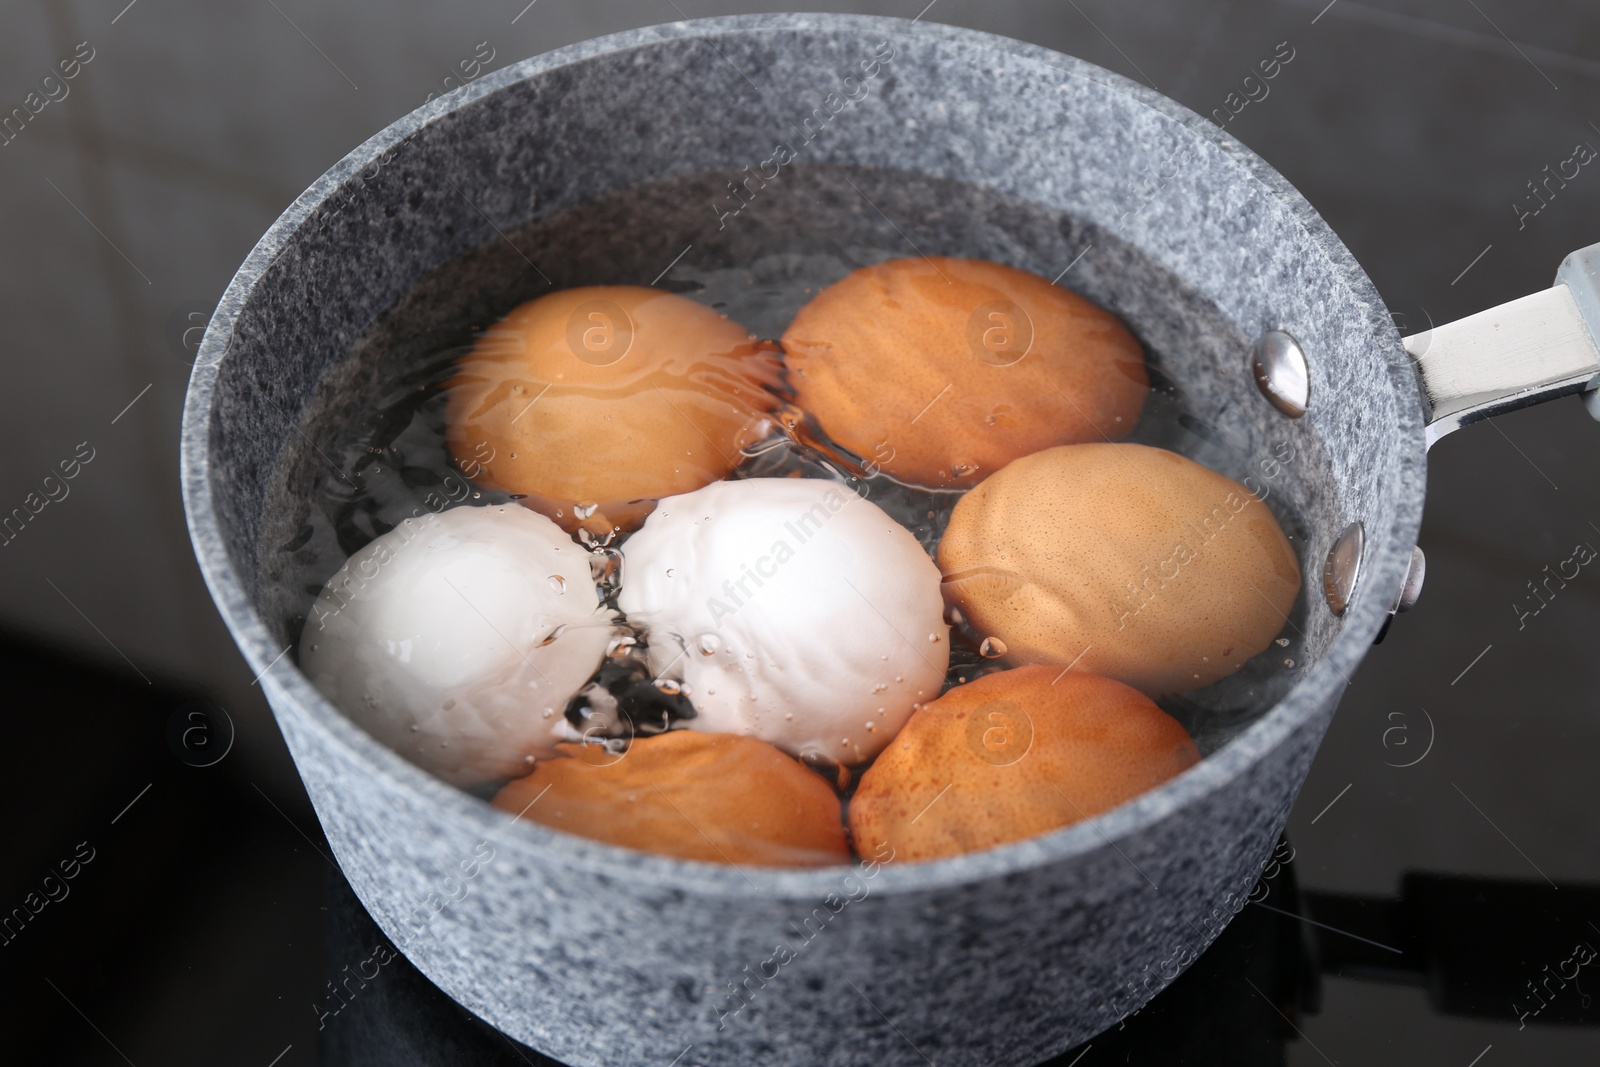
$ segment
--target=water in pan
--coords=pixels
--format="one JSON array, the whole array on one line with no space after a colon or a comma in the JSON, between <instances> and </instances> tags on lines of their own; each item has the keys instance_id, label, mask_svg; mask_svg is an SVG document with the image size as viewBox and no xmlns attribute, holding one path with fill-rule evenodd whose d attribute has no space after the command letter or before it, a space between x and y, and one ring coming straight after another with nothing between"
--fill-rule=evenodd
<instances>
[{"instance_id":1,"label":"water in pan","mask_svg":"<svg viewBox=\"0 0 1600 1067\"><path fill-rule=\"evenodd\" d=\"M1236 413L1253 390L1244 371L1248 341L1220 310L1123 241L1054 211L979 188L896 172L812 166L765 185L746 202L733 201L723 176L697 175L640 186L535 220L439 267L371 328L323 389L324 401L308 428L319 447L296 461L314 467L311 498L275 547L266 548L261 570L290 638L297 641L315 594L348 556L408 517L455 506L508 502L514 498L473 485L450 459L444 439L445 381L479 335L513 307L548 292L580 285L651 284L715 307L762 338L777 338L814 293L863 265L924 253L990 259L1036 271L1118 313L1144 345L1153 389L1129 441L1169 448L1248 485L1265 497L1310 575L1294 488L1297 474L1316 466L1317 442L1289 431L1264 441ZM1307 666L1300 637L1308 597L1304 589L1277 643L1220 683L1159 702L1187 728L1205 754L1216 750L1271 707ZM897 518L932 554L958 495L910 488L881 477L867 478L777 434L746 449L737 473L742 476L803 475L840 479ZM652 681L637 646L608 660L596 677L643 732L695 714L684 696ZM957 619L947 686L1002 668L983 638ZM597 546L596 573L614 578L615 543ZM580 694L568 709L579 723L586 699Z\"/></svg>"}]
</instances>

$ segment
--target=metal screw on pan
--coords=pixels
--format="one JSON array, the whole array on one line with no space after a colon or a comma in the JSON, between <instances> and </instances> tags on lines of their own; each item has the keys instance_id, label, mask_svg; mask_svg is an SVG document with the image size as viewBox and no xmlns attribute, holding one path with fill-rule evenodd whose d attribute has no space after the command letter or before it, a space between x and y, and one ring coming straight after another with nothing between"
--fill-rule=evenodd
<instances>
[{"instance_id":1,"label":"metal screw on pan","mask_svg":"<svg viewBox=\"0 0 1600 1067\"><path fill-rule=\"evenodd\" d=\"M1328 552L1323 574L1323 593L1330 609L1336 616L1343 616L1349 607L1360 578L1365 541L1364 528L1360 521L1349 524L1341 533Z\"/></svg>"},{"instance_id":2,"label":"metal screw on pan","mask_svg":"<svg viewBox=\"0 0 1600 1067\"><path fill-rule=\"evenodd\" d=\"M1253 369L1256 382L1264 396L1279 410L1291 418L1299 418L1305 414L1309 400L1309 371L1304 353L1297 341L1289 333L1279 330L1269 330L1258 339L1253 348Z\"/></svg>"}]
</instances>

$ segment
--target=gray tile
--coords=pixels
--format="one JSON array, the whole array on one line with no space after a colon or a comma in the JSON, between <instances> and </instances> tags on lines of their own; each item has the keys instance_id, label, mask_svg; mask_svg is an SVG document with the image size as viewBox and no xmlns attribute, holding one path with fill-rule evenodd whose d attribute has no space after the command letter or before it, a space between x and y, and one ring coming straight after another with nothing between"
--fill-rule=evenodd
<instances>
[{"instance_id":1,"label":"gray tile","mask_svg":"<svg viewBox=\"0 0 1600 1067\"><path fill-rule=\"evenodd\" d=\"M141 3L107 31L95 72L105 126L126 140L176 156L193 158L220 172L245 175L295 195L343 155L396 118L422 104L460 62L471 60L483 41L494 53L489 65L496 68L523 54L508 38L533 20L533 12L512 28L504 5L483 0L443 7L414 5L403 10L370 0L324 7L301 0L264 0L225 7L179 0L168 3ZM73 6L80 26L99 18L100 5L80 0Z\"/></svg>"},{"instance_id":2,"label":"gray tile","mask_svg":"<svg viewBox=\"0 0 1600 1067\"><path fill-rule=\"evenodd\" d=\"M11 412L0 426L0 499L5 513L46 489L42 480L86 442L95 457L0 552L0 615L10 627L38 632L126 670L128 661L149 677L180 677L220 694L237 710L258 705L244 666L215 616L186 540L175 473L177 428L188 368L162 341L162 312L182 294L199 296L229 274L264 223L229 198L113 168L99 174L109 195L98 196L79 155L49 138L17 143L0 172L0 197L28 207L10 217L7 255L0 263L0 312L6 320L6 359L0 381ZM252 738L271 727L260 714L244 718Z\"/></svg>"},{"instance_id":3,"label":"gray tile","mask_svg":"<svg viewBox=\"0 0 1600 1067\"><path fill-rule=\"evenodd\" d=\"M56 54L42 10L34 3L9 4L0 14L0 109L8 115L12 108L22 106L27 93L38 89L41 78L56 71L56 63L65 56ZM53 104L47 105L42 115L48 113Z\"/></svg>"}]
</instances>

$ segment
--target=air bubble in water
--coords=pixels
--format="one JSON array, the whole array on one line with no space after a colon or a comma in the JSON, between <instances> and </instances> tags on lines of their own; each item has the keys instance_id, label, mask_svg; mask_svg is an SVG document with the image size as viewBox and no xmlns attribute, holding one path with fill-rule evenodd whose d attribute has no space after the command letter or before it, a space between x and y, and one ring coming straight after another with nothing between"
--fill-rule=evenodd
<instances>
[{"instance_id":1,"label":"air bubble in water","mask_svg":"<svg viewBox=\"0 0 1600 1067\"><path fill-rule=\"evenodd\" d=\"M719 639L715 634L706 633L699 636L697 643L698 649L703 656L712 656L721 648Z\"/></svg>"}]
</instances>

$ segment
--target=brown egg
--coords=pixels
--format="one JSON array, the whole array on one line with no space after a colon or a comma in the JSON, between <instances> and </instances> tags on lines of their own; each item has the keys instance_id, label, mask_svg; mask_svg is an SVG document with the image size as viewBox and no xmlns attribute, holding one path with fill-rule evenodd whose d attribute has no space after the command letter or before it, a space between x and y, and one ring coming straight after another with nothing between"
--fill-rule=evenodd
<instances>
[{"instance_id":1,"label":"brown egg","mask_svg":"<svg viewBox=\"0 0 1600 1067\"><path fill-rule=\"evenodd\" d=\"M739 865L794 867L848 863L850 858L837 794L822 778L770 744L745 736L676 730L635 739L620 759L595 746L561 745L562 756L539 762L530 776L508 783L494 799L494 806L556 829L631 848L687 859Z\"/></svg>"},{"instance_id":2,"label":"brown egg","mask_svg":"<svg viewBox=\"0 0 1600 1067\"><path fill-rule=\"evenodd\" d=\"M1141 347L1116 316L1035 274L993 262L943 257L922 257L888 261L856 271L822 291L799 312L782 338L798 403L833 441L900 481L928 488L967 488L1021 456L1058 444L1122 438L1135 428L1149 387Z\"/></svg>"},{"instance_id":3,"label":"brown egg","mask_svg":"<svg viewBox=\"0 0 1600 1067\"><path fill-rule=\"evenodd\" d=\"M975 629L1000 641L1013 663L1072 663L1082 670L1114 677L1153 695L1203 687L1231 673L1267 646L1286 624L1301 583L1296 557L1271 511L1243 486L1173 452L1136 444L1083 444L1053 448L1015 461L958 501L937 552L946 596L960 606Z\"/></svg>"},{"instance_id":4,"label":"brown egg","mask_svg":"<svg viewBox=\"0 0 1600 1067\"><path fill-rule=\"evenodd\" d=\"M1120 682L1074 669L1030 666L995 673L953 688L915 713L890 746L865 773L848 811L856 849L864 855L886 842L898 857L926 861L1032 837L1107 811L1173 777L1199 761L1198 750L1183 728L1147 697Z\"/></svg>"},{"instance_id":5,"label":"brown egg","mask_svg":"<svg viewBox=\"0 0 1600 1067\"><path fill-rule=\"evenodd\" d=\"M447 441L458 466L482 486L525 495L523 503L555 519L568 532L582 526L597 534L638 527L660 497L688 492L726 476L740 460L740 450L765 433L781 372L774 346L753 341L745 328L702 304L661 290L631 286L581 287L548 294L519 306L483 336L448 383Z\"/></svg>"}]
</instances>

